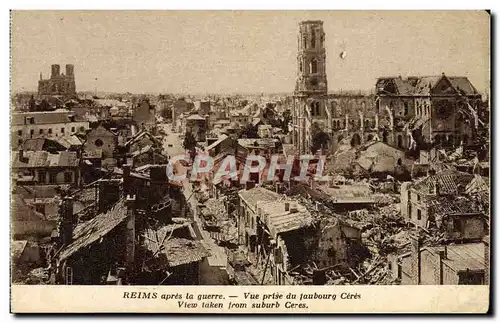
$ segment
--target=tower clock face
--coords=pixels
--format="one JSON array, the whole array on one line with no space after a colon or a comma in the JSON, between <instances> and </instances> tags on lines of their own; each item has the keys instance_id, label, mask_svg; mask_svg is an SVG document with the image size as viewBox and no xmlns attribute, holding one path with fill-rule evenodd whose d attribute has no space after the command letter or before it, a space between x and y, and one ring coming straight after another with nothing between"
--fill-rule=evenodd
<instances>
[{"instance_id":1,"label":"tower clock face","mask_svg":"<svg viewBox=\"0 0 500 323\"><path fill-rule=\"evenodd\" d=\"M453 111L452 110L452 106L450 102L445 100L441 101L438 101L436 104L436 109L437 117L440 119L446 119L450 117Z\"/></svg>"},{"instance_id":2,"label":"tower clock face","mask_svg":"<svg viewBox=\"0 0 500 323\"><path fill-rule=\"evenodd\" d=\"M318 86L318 80L316 78L312 78L310 81L311 88L312 87L314 88Z\"/></svg>"}]
</instances>

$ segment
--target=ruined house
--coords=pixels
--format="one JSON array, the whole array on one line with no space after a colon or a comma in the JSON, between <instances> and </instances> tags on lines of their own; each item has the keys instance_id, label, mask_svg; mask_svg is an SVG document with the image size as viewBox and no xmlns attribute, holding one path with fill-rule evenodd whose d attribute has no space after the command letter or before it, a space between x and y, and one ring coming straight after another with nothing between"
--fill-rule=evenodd
<instances>
[{"instance_id":1,"label":"ruined house","mask_svg":"<svg viewBox=\"0 0 500 323\"><path fill-rule=\"evenodd\" d=\"M174 223L162 226L156 229L148 228L141 237L143 253L140 257L143 261L141 270L137 278L137 283L149 285L196 285L200 284L200 273L203 261L211 254L204 246L201 241L195 239L196 235L190 223L185 219L180 219Z\"/></svg>"},{"instance_id":2,"label":"ruined house","mask_svg":"<svg viewBox=\"0 0 500 323\"><path fill-rule=\"evenodd\" d=\"M59 184L78 185L80 176L79 161L76 152L63 151L53 154L46 151L30 151L26 152L22 150L12 153L12 161L11 166L15 181L21 182L27 185L50 185Z\"/></svg>"},{"instance_id":3,"label":"ruined house","mask_svg":"<svg viewBox=\"0 0 500 323\"><path fill-rule=\"evenodd\" d=\"M11 205L11 213L12 217L11 222L12 234L14 238L39 237L46 237L50 236L57 226L57 220L58 218L57 213L47 213L49 212L42 213L40 208L35 204L28 204L21 193L13 193L11 197L12 200Z\"/></svg>"},{"instance_id":4,"label":"ruined house","mask_svg":"<svg viewBox=\"0 0 500 323\"><path fill-rule=\"evenodd\" d=\"M352 242L359 243L361 239L360 230L335 218L327 218L321 219L296 200L287 199L272 191L260 187L239 191L240 201L239 223L243 224L245 228L245 240L239 242L245 245L250 262L264 273L258 278L264 280L266 273L270 275L273 284L283 285L296 283L294 277L302 272L309 266L315 266L318 272L324 274L326 269L336 266L344 268L356 262L350 247ZM320 279L314 283L321 284L326 283Z\"/></svg>"},{"instance_id":5,"label":"ruined house","mask_svg":"<svg viewBox=\"0 0 500 323\"><path fill-rule=\"evenodd\" d=\"M60 227L60 234L62 247L55 259L57 281L63 284L79 284L83 285L104 284L113 277L113 273L119 268L124 268L121 273L127 272L128 277L134 273L135 247L135 212L133 204L135 197L129 197L126 202L123 198L107 211L96 216L91 220L75 225L73 213L72 199L66 200L61 212L62 221ZM123 282L127 278L123 275L120 275Z\"/></svg>"},{"instance_id":6,"label":"ruined house","mask_svg":"<svg viewBox=\"0 0 500 323\"><path fill-rule=\"evenodd\" d=\"M480 285L485 284L485 272L487 267L485 264L485 246L482 242L478 243L453 244L440 246L421 247L419 239L412 239L411 251L398 255L393 255L389 257L389 268L393 277L399 279L402 285Z\"/></svg>"},{"instance_id":7,"label":"ruined house","mask_svg":"<svg viewBox=\"0 0 500 323\"><path fill-rule=\"evenodd\" d=\"M361 235L360 230L334 219L332 221L322 222L310 213L306 207L295 201L286 200L258 203L257 208L258 215L257 234L259 245L258 252L270 256L269 270L273 278L273 282L278 285L294 284L294 276L309 266L314 266L320 274L328 268L347 265L350 257L349 250L349 243L351 239L361 241ZM322 284L326 283L320 279L314 284Z\"/></svg>"},{"instance_id":8,"label":"ruined house","mask_svg":"<svg viewBox=\"0 0 500 323\"><path fill-rule=\"evenodd\" d=\"M455 171L446 171L438 173L433 173L420 181L403 183L401 187L401 215L408 220L425 229L436 227L446 234L446 238L450 240L475 240L480 241L487 233L487 214L483 204L471 195L466 193L466 188L474 178L474 175Z\"/></svg>"}]
</instances>

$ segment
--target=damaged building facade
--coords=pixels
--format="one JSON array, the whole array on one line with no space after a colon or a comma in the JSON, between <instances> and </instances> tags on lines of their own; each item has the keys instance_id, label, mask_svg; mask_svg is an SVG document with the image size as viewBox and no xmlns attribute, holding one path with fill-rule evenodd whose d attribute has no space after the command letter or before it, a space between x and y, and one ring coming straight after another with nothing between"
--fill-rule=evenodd
<instances>
[{"instance_id":1,"label":"damaged building facade","mask_svg":"<svg viewBox=\"0 0 500 323\"><path fill-rule=\"evenodd\" d=\"M407 150L417 144L422 147L426 143L450 147L473 142L479 122L477 112L482 103L481 96L466 76L432 76L428 77L412 76L404 79L400 77L383 77L378 79L375 85L375 95L349 94L328 94L326 67L325 35L322 21L303 21L299 25L297 64L297 78L292 109L292 141L301 153L307 153L314 149L320 148L326 151L334 152L343 140L354 146L372 140L378 140L400 149ZM319 146L314 141L322 142Z\"/></svg>"}]
</instances>

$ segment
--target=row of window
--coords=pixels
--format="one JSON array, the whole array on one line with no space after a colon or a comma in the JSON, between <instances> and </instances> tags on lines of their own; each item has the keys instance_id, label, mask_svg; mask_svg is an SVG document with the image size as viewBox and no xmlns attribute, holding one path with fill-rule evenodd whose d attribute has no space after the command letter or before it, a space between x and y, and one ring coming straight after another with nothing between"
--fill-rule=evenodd
<instances>
[{"instance_id":1,"label":"row of window","mask_svg":"<svg viewBox=\"0 0 500 323\"><path fill-rule=\"evenodd\" d=\"M73 181L73 173L71 172L65 172L64 175L64 182L67 183L72 183ZM38 178L40 183L44 183L46 182L46 178L47 172L43 171L38 171ZM57 182L57 177L58 173L49 172L49 183L52 184L56 184Z\"/></svg>"},{"instance_id":2,"label":"row of window","mask_svg":"<svg viewBox=\"0 0 500 323\"><path fill-rule=\"evenodd\" d=\"M419 116L428 116L430 113L430 108L429 104L421 104L418 102L417 101L416 111L416 115Z\"/></svg>"},{"instance_id":3,"label":"row of window","mask_svg":"<svg viewBox=\"0 0 500 323\"><path fill-rule=\"evenodd\" d=\"M39 135L42 135L46 133L49 134L53 134L53 129L51 128L47 128L49 129L39 129L38 132ZM31 138L32 137L33 137L35 133L35 129L31 129L29 133ZM21 129L17 131L17 134L19 137L23 136L23 129L22 131ZM61 134L65 134L66 128L63 127L59 129ZM76 128L74 127L75 126L71 127L71 133L75 133L76 132ZM81 126L79 129L79 131L85 131L85 127ZM57 128L56 131L57 133Z\"/></svg>"},{"instance_id":4,"label":"row of window","mask_svg":"<svg viewBox=\"0 0 500 323\"><path fill-rule=\"evenodd\" d=\"M333 125L334 129L344 129L346 124L345 120L333 120ZM372 123L369 119L365 119L363 125L364 128L369 128L377 126L375 122ZM360 119L356 119L356 120L351 119L350 121L349 119L349 125L352 127L357 126L361 127L361 121Z\"/></svg>"},{"instance_id":5,"label":"row of window","mask_svg":"<svg viewBox=\"0 0 500 323\"><path fill-rule=\"evenodd\" d=\"M444 135L438 135L434 136L434 142L437 144L451 144L449 145L455 144L455 140L458 139L458 140L462 140L464 144L467 144L469 139L469 136L466 134L461 137L459 136L455 137L454 135L446 135L442 134Z\"/></svg>"}]
</instances>

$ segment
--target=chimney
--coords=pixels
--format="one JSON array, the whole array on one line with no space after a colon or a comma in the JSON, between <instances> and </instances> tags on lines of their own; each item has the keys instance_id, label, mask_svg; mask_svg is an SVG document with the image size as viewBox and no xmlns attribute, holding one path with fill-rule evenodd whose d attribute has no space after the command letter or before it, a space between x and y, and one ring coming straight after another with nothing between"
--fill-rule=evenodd
<instances>
[{"instance_id":1,"label":"chimney","mask_svg":"<svg viewBox=\"0 0 500 323\"><path fill-rule=\"evenodd\" d=\"M255 181L251 180L247 180L249 181L246 181L246 184L245 189L248 190L249 190L255 187L256 183L255 185Z\"/></svg>"},{"instance_id":2,"label":"chimney","mask_svg":"<svg viewBox=\"0 0 500 323\"><path fill-rule=\"evenodd\" d=\"M123 190L125 195L127 195L131 193L132 191L131 182L130 180L131 166L130 164L126 164L124 165L123 166Z\"/></svg>"},{"instance_id":3,"label":"chimney","mask_svg":"<svg viewBox=\"0 0 500 323\"><path fill-rule=\"evenodd\" d=\"M442 250L439 250L439 285L443 285L444 284L443 267L443 260L446 260L447 258L447 247L446 244Z\"/></svg>"},{"instance_id":4,"label":"chimney","mask_svg":"<svg viewBox=\"0 0 500 323\"><path fill-rule=\"evenodd\" d=\"M126 253L125 258L125 262L127 265L127 273L131 274L134 272L135 250L135 233L136 217L135 215L136 199L135 195L127 195L126 201L127 213L127 221L125 235L125 239L126 243L125 247Z\"/></svg>"},{"instance_id":5,"label":"chimney","mask_svg":"<svg viewBox=\"0 0 500 323\"><path fill-rule=\"evenodd\" d=\"M288 212L290 211L290 202L285 202L285 211Z\"/></svg>"},{"instance_id":6,"label":"chimney","mask_svg":"<svg viewBox=\"0 0 500 323\"><path fill-rule=\"evenodd\" d=\"M59 212L61 219L60 231L59 235L61 239L62 246L67 246L72 242L73 238L73 197L64 197L60 205L60 209Z\"/></svg>"},{"instance_id":7,"label":"chimney","mask_svg":"<svg viewBox=\"0 0 500 323\"><path fill-rule=\"evenodd\" d=\"M414 277L412 277L413 283L415 285L419 285L421 280L420 277L421 269L420 271L421 265L420 242L420 238L421 237L412 235L410 236L412 251L412 264Z\"/></svg>"}]
</instances>

